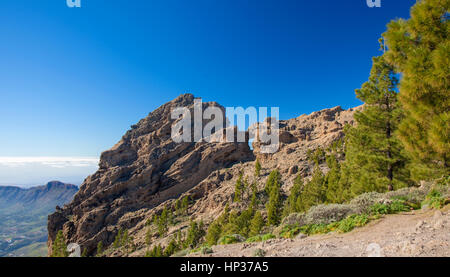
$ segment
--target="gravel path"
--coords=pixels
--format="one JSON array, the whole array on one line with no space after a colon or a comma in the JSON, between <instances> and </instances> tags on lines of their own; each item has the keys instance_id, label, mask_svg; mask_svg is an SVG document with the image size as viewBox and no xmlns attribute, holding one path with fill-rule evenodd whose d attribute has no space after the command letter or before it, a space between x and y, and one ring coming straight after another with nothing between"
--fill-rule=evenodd
<instances>
[{"instance_id":1,"label":"gravel path","mask_svg":"<svg viewBox=\"0 0 450 277\"><path fill-rule=\"evenodd\" d=\"M266 256L291 257L352 257L375 256L445 256L450 257L450 205L441 210L417 211L387 216L346 234L332 233L324 235L318 235L307 237L300 235L294 239L276 239L252 244L244 243L228 245L213 246L213 253L205 256L234 257L253 256L257 249L263 250Z\"/></svg>"}]
</instances>

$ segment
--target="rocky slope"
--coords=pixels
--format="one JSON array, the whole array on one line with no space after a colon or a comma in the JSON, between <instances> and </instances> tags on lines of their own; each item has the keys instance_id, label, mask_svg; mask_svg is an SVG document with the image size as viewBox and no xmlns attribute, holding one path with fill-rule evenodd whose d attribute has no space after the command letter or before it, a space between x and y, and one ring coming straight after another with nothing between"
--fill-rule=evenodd
<instances>
[{"instance_id":1,"label":"rocky slope","mask_svg":"<svg viewBox=\"0 0 450 277\"><path fill-rule=\"evenodd\" d=\"M94 175L88 177L71 203L58 210L48 218L49 241L48 239L49 252L58 230L62 230L67 242L76 242L90 254L94 254L99 240L107 246L112 243L120 228L128 229L136 249L130 256L143 256L146 248L145 240L146 232L145 224L155 213L159 213L163 206L173 206L175 199L188 195L196 201L189 209L189 217L207 222L218 216L232 197L236 180L241 172L252 181L262 186L271 170L278 168L283 174L283 189L287 191L298 172L308 178L313 165L307 160L307 151L329 146L332 142L343 137L344 124L353 124L354 109L344 110L339 107L328 109L280 122L280 150L274 154L262 154L258 142L253 143L254 151L250 150L248 143L174 143L170 137L171 127L174 121L170 119L170 112L174 107L187 106L192 111L194 96L186 94L162 106L132 127L114 147L101 155L100 168ZM179 230L186 228L190 218L171 227L166 238L152 238L155 243L167 244L167 237ZM261 177L254 177L254 163L256 156L261 162L263 166ZM210 106L221 106L216 103L203 103L203 108ZM110 255L125 255L119 251ZM233 202L234 207L240 205Z\"/></svg>"},{"instance_id":2,"label":"rocky slope","mask_svg":"<svg viewBox=\"0 0 450 277\"><path fill-rule=\"evenodd\" d=\"M171 128L175 121L170 118L172 109L179 107L189 107L193 119L194 96L190 94L185 94L157 109L131 128L112 149L102 153L100 160L100 169L94 174L86 179L70 204L58 210L48 218L49 239L48 244L50 249L57 232L62 229L67 241L79 243L89 254L95 251L98 242L102 241L104 245L109 245L114 239L120 228L130 229L147 217L150 210L167 200L176 198L183 193L194 187L216 170L228 167L236 163L253 160L254 156L247 143L208 143L203 141L195 143L175 143L171 137ZM210 106L223 108L215 102L203 103L203 110ZM204 120L203 126L210 121Z\"/></svg>"}]
</instances>

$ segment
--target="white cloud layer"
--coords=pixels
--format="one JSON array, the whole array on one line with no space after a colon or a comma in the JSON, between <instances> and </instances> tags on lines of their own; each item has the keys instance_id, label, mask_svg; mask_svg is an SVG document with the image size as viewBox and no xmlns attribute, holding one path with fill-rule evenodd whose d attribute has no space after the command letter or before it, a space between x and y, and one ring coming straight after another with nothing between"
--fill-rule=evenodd
<instances>
[{"instance_id":1,"label":"white cloud layer","mask_svg":"<svg viewBox=\"0 0 450 277\"><path fill-rule=\"evenodd\" d=\"M22 185L26 186L35 185L42 185L49 181L56 180L68 183L72 183L78 185L88 176L94 173L98 168L99 159L90 157L0 157L0 185Z\"/></svg>"},{"instance_id":2,"label":"white cloud layer","mask_svg":"<svg viewBox=\"0 0 450 277\"><path fill-rule=\"evenodd\" d=\"M39 164L57 168L74 167L89 167L98 165L99 159L97 158L89 158L67 157L0 157L0 166L5 166L16 167L25 166L28 164Z\"/></svg>"}]
</instances>

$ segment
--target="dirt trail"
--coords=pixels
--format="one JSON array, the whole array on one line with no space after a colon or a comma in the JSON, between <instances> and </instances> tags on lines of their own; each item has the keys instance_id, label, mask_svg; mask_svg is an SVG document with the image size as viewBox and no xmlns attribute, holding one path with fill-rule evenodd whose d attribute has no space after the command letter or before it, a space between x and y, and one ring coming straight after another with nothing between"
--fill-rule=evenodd
<instances>
[{"instance_id":1,"label":"dirt trail","mask_svg":"<svg viewBox=\"0 0 450 277\"><path fill-rule=\"evenodd\" d=\"M231 257L254 256L257 249L261 249L265 252L265 256L298 257L332 257L337 256L341 257L384 256L450 256L450 205L442 210L417 211L387 216L346 234L332 233L324 235L318 235L307 237L301 235L293 239L276 239L253 244L245 243L230 245L213 246L213 253L206 256Z\"/></svg>"}]
</instances>

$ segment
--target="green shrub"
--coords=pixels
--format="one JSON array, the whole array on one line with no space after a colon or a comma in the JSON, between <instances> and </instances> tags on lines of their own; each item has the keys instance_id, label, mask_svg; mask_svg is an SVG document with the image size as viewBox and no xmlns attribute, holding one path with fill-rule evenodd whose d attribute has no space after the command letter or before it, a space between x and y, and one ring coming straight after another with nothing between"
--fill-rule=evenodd
<instances>
[{"instance_id":1,"label":"green shrub","mask_svg":"<svg viewBox=\"0 0 450 277\"><path fill-rule=\"evenodd\" d=\"M377 204L372 205L370 209L371 214L380 215L388 214L389 212L389 207L385 204L375 203Z\"/></svg>"},{"instance_id":2,"label":"green shrub","mask_svg":"<svg viewBox=\"0 0 450 277\"><path fill-rule=\"evenodd\" d=\"M328 224L310 224L302 226L299 229L300 232L308 235L321 234L325 234L333 231L337 231L345 233L350 231L357 227L361 227L367 224L370 220L369 216L364 214L362 215L352 215L340 221Z\"/></svg>"},{"instance_id":3,"label":"green shrub","mask_svg":"<svg viewBox=\"0 0 450 277\"><path fill-rule=\"evenodd\" d=\"M262 235L262 241L267 241L267 240L276 238L276 236L271 233L267 233L267 234Z\"/></svg>"},{"instance_id":4,"label":"green shrub","mask_svg":"<svg viewBox=\"0 0 450 277\"><path fill-rule=\"evenodd\" d=\"M423 205L428 205L433 208L435 209L439 209L445 206L446 199L442 196L442 193L435 189L432 189L426 197L425 202L424 200Z\"/></svg>"},{"instance_id":5,"label":"green shrub","mask_svg":"<svg viewBox=\"0 0 450 277\"><path fill-rule=\"evenodd\" d=\"M224 245L237 243L241 242L245 240L242 236L237 234L232 234L234 235L227 235L222 237L218 240L218 244Z\"/></svg>"},{"instance_id":6,"label":"green shrub","mask_svg":"<svg viewBox=\"0 0 450 277\"><path fill-rule=\"evenodd\" d=\"M325 224L308 224L300 227L300 232L306 234L306 235L323 234L324 234L329 232L333 230L329 228L329 225Z\"/></svg>"},{"instance_id":7,"label":"green shrub","mask_svg":"<svg viewBox=\"0 0 450 277\"><path fill-rule=\"evenodd\" d=\"M409 211L410 209L410 208L406 203L406 201L400 200L395 200L389 205L390 213L393 214L395 213Z\"/></svg>"},{"instance_id":8,"label":"green shrub","mask_svg":"<svg viewBox=\"0 0 450 277\"><path fill-rule=\"evenodd\" d=\"M276 238L276 236L271 233L269 233L267 234L254 236L247 239L246 242L249 243L259 242L266 241L270 239Z\"/></svg>"},{"instance_id":9,"label":"green shrub","mask_svg":"<svg viewBox=\"0 0 450 277\"><path fill-rule=\"evenodd\" d=\"M280 237L285 238L293 238L300 233L300 227L295 225L286 225L288 226L284 226L280 234Z\"/></svg>"},{"instance_id":10,"label":"green shrub","mask_svg":"<svg viewBox=\"0 0 450 277\"><path fill-rule=\"evenodd\" d=\"M337 230L344 233L345 233L350 231L357 227L361 227L365 225L369 222L369 219L367 215L363 214L364 215L354 215L350 216L343 220L338 223Z\"/></svg>"},{"instance_id":11,"label":"green shrub","mask_svg":"<svg viewBox=\"0 0 450 277\"><path fill-rule=\"evenodd\" d=\"M416 204L407 202L403 200L397 199L388 204L381 203L377 203L373 205L370 207L370 211L372 215L378 215L393 214L401 212L409 211L412 207L414 209L418 207Z\"/></svg>"}]
</instances>

